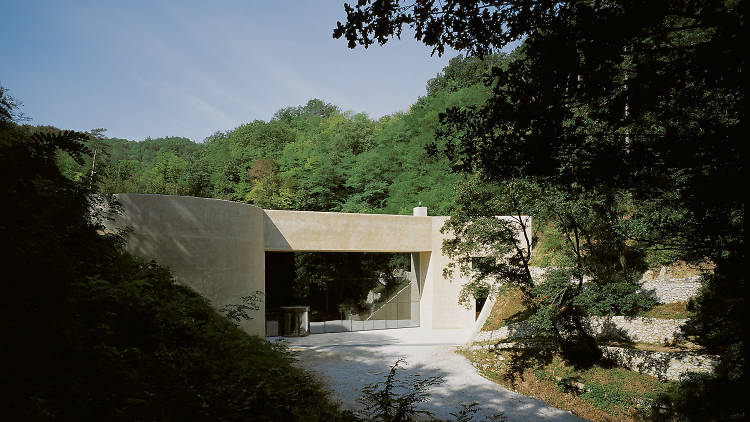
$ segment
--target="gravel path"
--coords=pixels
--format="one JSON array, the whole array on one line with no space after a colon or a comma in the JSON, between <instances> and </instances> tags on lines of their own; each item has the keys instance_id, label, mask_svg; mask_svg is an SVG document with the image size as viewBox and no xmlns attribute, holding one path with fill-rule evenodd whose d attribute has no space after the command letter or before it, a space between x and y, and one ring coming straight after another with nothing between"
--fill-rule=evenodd
<instances>
[{"instance_id":1,"label":"gravel path","mask_svg":"<svg viewBox=\"0 0 750 422\"><path fill-rule=\"evenodd\" d=\"M462 345L470 335L470 331L454 330L432 330L421 328L407 328L405 329L319 334L306 337L286 339L292 348L299 351L298 365L321 375L321 379L333 390L335 399L340 401L343 407L355 410L358 406L356 401L364 385L383 381L391 366L400 356L406 359L406 368L399 372L403 376L409 374L419 374L423 377L434 376L443 376L446 383L432 388L431 401L422 406L441 419L452 419L450 412L455 411L459 403L478 402L483 410L475 416L503 413L509 421L582 421L571 413L550 406L539 400L510 391L480 376L472 365L462 356L455 353L456 346Z\"/></svg>"}]
</instances>

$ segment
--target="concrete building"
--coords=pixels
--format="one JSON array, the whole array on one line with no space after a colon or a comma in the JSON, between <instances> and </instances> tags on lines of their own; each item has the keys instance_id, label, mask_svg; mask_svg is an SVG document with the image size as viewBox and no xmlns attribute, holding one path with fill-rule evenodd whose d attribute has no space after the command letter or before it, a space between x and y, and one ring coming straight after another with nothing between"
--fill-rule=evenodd
<instances>
[{"instance_id":1,"label":"concrete building","mask_svg":"<svg viewBox=\"0 0 750 422\"><path fill-rule=\"evenodd\" d=\"M265 251L290 252L300 251L329 252L392 252L411 253L412 268L418 288L414 290L414 302L418 304L418 325L432 328L466 328L473 325L475 318L473 306L466 308L457 303L462 283L444 278L442 273L449 260L441 251L444 236L439 232L448 217L427 216L426 207L416 207L413 216L265 210L251 205L213 199L161 195L119 194L118 198L123 210L116 225L132 229L127 246L131 252L169 267L179 283L190 287L208 299L217 307L238 302L239 297L258 290L266 291L265 274L275 269L265 267ZM265 311L262 307L243 327L249 334L265 336Z\"/></svg>"}]
</instances>

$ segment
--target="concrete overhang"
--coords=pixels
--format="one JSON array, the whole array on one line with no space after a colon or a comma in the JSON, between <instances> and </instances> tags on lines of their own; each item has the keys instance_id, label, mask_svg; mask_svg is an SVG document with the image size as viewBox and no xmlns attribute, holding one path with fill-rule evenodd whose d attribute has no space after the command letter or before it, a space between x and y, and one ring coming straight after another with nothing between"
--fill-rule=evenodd
<instances>
[{"instance_id":1,"label":"concrete overhang","mask_svg":"<svg viewBox=\"0 0 750 422\"><path fill-rule=\"evenodd\" d=\"M432 217L394 215L299 211L264 210L264 250L269 251L365 252L419 252L432 250Z\"/></svg>"}]
</instances>

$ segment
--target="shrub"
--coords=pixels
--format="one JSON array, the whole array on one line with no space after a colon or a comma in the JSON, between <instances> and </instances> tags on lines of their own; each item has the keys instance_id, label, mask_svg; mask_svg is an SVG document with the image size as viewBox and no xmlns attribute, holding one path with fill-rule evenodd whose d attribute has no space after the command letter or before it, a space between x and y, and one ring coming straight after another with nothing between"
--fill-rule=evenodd
<instances>
[{"instance_id":1,"label":"shrub","mask_svg":"<svg viewBox=\"0 0 750 422\"><path fill-rule=\"evenodd\" d=\"M303 420L318 421L353 419L353 415L341 412L327 398L325 390L306 373L292 366L290 358L260 338L248 336L219 314L198 294L174 283L171 273L153 262L145 262L124 252L121 237L100 234L101 227L92 216L88 180L76 183L62 177L54 162L60 146L80 159L86 151L81 145L87 134L72 132L30 137L10 123L0 124L0 172L3 182L3 196L12 206L0 207L0 237L12 247L3 254L4 283L0 301L0 328L5 335L0 357L5 367L3 382L14 387L6 393L4 415L9 420Z\"/></svg>"},{"instance_id":2,"label":"shrub","mask_svg":"<svg viewBox=\"0 0 750 422\"><path fill-rule=\"evenodd\" d=\"M432 416L430 412L417 408L417 405L430 400L428 390L433 386L444 382L443 378L435 376L422 379L419 375L411 375L409 380L404 380L397 377L397 373L405 359L398 359L392 366L383 384L369 384L364 387L358 402L364 406L357 414L368 420L377 420L385 422L403 422L413 420L417 415Z\"/></svg>"}]
</instances>

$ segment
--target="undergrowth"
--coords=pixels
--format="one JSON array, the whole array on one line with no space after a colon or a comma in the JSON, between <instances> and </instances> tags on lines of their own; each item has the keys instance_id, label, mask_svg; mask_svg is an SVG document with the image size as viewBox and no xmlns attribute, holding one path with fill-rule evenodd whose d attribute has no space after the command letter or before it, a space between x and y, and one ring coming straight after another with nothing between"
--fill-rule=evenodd
<instances>
[{"instance_id":1,"label":"undergrowth","mask_svg":"<svg viewBox=\"0 0 750 422\"><path fill-rule=\"evenodd\" d=\"M512 286L504 286L499 291L492 310L485 323L482 329L484 331L490 331L498 329L514 322L519 322L528 318L532 311L526 307L523 301L523 294L520 288Z\"/></svg>"},{"instance_id":2,"label":"undergrowth","mask_svg":"<svg viewBox=\"0 0 750 422\"><path fill-rule=\"evenodd\" d=\"M647 311L641 313L641 316L652 318L665 319L685 319L690 318L692 314L688 309L688 302L677 302L675 303L670 303L657 305Z\"/></svg>"},{"instance_id":3,"label":"undergrowth","mask_svg":"<svg viewBox=\"0 0 750 422\"><path fill-rule=\"evenodd\" d=\"M290 354L260 338L248 335L235 326L257 307L258 296L249 291L241 304L225 308L232 321L217 313L207 300L188 288L176 284L171 272L156 263L138 259L125 251L123 237L106 235L87 180L79 184L62 177L54 161L60 147L82 159L86 134L73 132L31 137L18 128L0 125L0 171L3 182L3 199L14 205L0 209L1 221L13 223L0 225L0 238L15 246L3 254L3 291L0 298L0 330L4 335L0 358L4 365L3 384L12 387L4 389L3 420L110 421L160 420L220 421L239 420L274 421L284 420L331 421L353 419L353 415L342 411L328 399L328 391L308 373L293 367Z\"/></svg>"},{"instance_id":4,"label":"undergrowth","mask_svg":"<svg viewBox=\"0 0 750 422\"><path fill-rule=\"evenodd\" d=\"M431 412L423 408L421 404L431 400L430 389L445 382L444 378L439 376L422 377L418 374L404 375L398 371L403 369L406 362L403 358L399 358L391 367L383 382L370 384L364 386L358 401L363 407L354 414L365 420L370 421L393 422L407 422L417 420L423 420L438 421ZM477 415L481 409L478 402L459 403L458 408L450 414L455 422L504 422L508 420L502 412L491 416L483 416Z\"/></svg>"},{"instance_id":5,"label":"undergrowth","mask_svg":"<svg viewBox=\"0 0 750 422\"><path fill-rule=\"evenodd\" d=\"M590 420L620 422L638 420L648 416L649 410L660 394L668 391L676 383L659 381L657 378L621 368L596 365L586 368L578 368L568 363L557 352L545 351L461 351L479 370L485 377L522 394L536 397L555 407L570 411L579 416Z\"/></svg>"}]
</instances>

